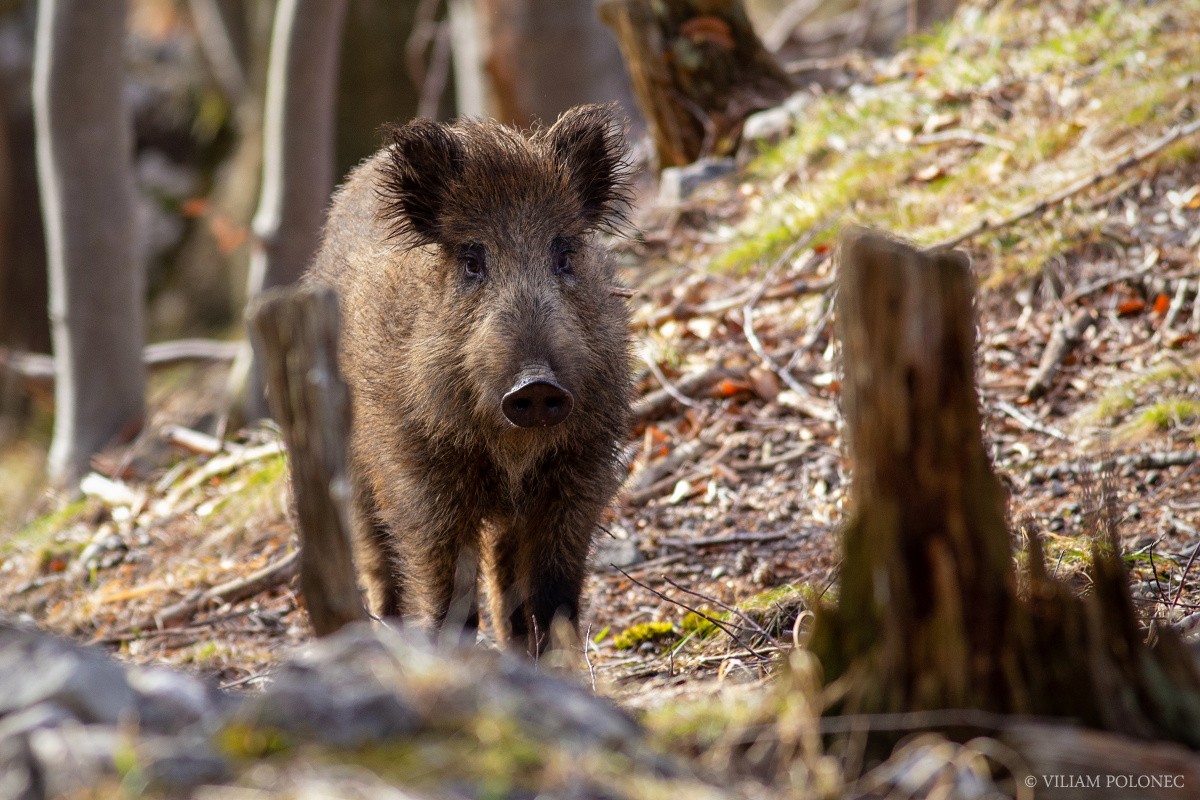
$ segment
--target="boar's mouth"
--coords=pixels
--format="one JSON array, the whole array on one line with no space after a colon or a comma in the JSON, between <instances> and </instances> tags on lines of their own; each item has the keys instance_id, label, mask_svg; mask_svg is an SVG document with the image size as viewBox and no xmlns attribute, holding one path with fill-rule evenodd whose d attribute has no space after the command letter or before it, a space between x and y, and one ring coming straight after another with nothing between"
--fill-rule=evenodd
<instances>
[{"instance_id":1,"label":"boar's mouth","mask_svg":"<svg viewBox=\"0 0 1200 800\"><path fill-rule=\"evenodd\" d=\"M501 411L511 425L521 428L545 428L557 426L566 420L571 413L574 403L573 394L561 385L554 372L546 365L535 365L522 369L513 385L504 395L501 401Z\"/></svg>"}]
</instances>

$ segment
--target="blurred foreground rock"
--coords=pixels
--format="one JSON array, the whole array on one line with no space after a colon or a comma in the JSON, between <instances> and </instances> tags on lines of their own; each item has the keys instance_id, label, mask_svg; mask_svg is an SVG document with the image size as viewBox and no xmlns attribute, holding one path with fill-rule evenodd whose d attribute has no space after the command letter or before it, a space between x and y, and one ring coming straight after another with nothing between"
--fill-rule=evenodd
<instances>
[{"instance_id":1,"label":"blurred foreground rock","mask_svg":"<svg viewBox=\"0 0 1200 800\"><path fill-rule=\"evenodd\" d=\"M723 797L724 793L684 776L676 764L647 745L641 727L622 711L578 686L541 671L529 662L478 647L437 646L415 633L357 624L314 644L279 668L263 693L239 694L219 690L201 679L170 670L122 665L93 649L0 620L0 797L25 800L66 795L98 798L116 790L148 796L241 797L247 788L290 796L423 797L526 796L631 798L668 792L690 797Z\"/></svg>"}]
</instances>

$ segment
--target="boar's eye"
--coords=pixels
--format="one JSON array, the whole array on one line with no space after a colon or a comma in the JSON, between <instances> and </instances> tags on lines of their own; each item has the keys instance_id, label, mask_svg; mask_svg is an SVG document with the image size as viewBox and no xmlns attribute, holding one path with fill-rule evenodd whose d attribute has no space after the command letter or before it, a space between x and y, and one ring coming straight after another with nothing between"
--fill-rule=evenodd
<instances>
[{"instance_id":1,"label":"boar's eye","mask_svg":"<svg viewBox=\"0 0 1200 800\"><path fill-rule=\"evenodd\" d=\"M472 244L463 249L460 256L464 276L471 280L479 280L486 276L485 249L479 244Z\"/></svg>"},{"instance_id":2,"label":"boar's eye","mask_svg":"<svg viewBox=\"0 0 1200 800\"><path fill-rule=\"evenodd\" d=\"M559 238L555 240L552 248L553 256L553 267L556 275L572 275L574 271L573 260L575 252L572 242L566 239Z\"/></svg>"}]
</instances>

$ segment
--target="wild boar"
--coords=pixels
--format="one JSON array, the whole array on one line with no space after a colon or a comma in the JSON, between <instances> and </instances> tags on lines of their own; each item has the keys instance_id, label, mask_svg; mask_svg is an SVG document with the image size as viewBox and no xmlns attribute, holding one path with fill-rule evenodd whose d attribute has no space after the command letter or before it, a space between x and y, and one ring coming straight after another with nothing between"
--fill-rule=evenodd
<instances>
[{"instance_id":1,"label":"wild boar","mask_svg":"<svg viewBox=\"0 0 1200 800\"><path fill-rule=\"evenodd\" d=\"M619 228L629 192L622 130L608 107L583 106L564 113L552 127L526 134L490 121L462 120L449 125L421 119L388 130L388 145L353 171L334 198L323 240L308 278L335 288L345 320L340 361L353 397L351 464L356 555L372 612L381 617L411 617L432 628L478 625L477 574L482 565L497 638L537 655L545 650L556 614L577 627L589 551L601 511L610 503L622 477L621 444L628 431L630 376L627 303L613 291L616 271L597 234Z\"/></svg>"}]
</instances>

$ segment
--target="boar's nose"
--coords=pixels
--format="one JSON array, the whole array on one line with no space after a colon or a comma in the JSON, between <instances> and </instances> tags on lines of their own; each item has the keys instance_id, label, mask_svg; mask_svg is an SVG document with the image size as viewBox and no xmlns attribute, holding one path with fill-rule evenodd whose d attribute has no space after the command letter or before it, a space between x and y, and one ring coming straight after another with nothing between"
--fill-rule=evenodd
<instances>
[{"instance_id":1,"label":"boar's nose","mask_svg":"<svg viewBox=\"0 0 1200 800\"><path fill-rule=\"evenodd\" d=\"M571 393L557 383L549 370L540 370L532 373L526 373L504 397L501 406L505 417L513 424L521 428L551 427L562 423L572 411L573 399Z\"/></svg>"}]
</instances>

